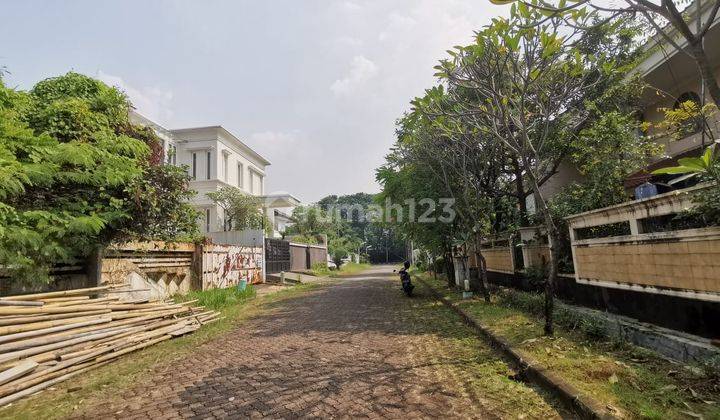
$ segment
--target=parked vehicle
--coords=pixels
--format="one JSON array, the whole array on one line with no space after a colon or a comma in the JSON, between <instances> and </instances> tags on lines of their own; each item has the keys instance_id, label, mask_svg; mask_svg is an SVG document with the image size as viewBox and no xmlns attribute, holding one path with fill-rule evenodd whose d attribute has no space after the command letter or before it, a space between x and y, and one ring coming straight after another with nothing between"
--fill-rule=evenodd
<instances>
[{"instance_id":1,"label":"parked vehicle","mask_svg":"<svg viewBox=\"0 0 720 420\"><path fill-rule=\"evenodd\" d=\"M414 286L411 281L411 277L407 270L410 268L410 264L407 260L404 263L404 268L398 272L400 276L401 282L401 287L403 291L408 297L412 297L412 293ZM397 270L393 270L393 272L397 272Z\"/></svg>"}]
</instances>

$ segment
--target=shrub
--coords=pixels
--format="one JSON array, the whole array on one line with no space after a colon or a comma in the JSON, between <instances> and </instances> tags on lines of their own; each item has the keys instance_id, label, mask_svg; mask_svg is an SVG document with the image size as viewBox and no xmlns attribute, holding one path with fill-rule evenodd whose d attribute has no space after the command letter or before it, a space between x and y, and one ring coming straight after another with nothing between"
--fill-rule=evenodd
<instances>
[{"instance_id":1,"label":"shrub","mask_svg":"<svg viewBox=\"0 0 720 420\"><path fill-rule=\"evenodd\" d=\"M333 249L332 255L332 259L333 261L336 265L338 269L342 266L343 262L343 259L347 257L348 255L348 251L344 248L340 247Z\"/></svg>"},{"instance_id":2,"label":"shrub","mask_svg":"<svg viewBox=\"0 0 720 420\"><path fill-rule=\"evenodd\" d=\"M256 291L252 285L247 285L245 289L241 290L237 287L219 288L200 291L192 291L185 295L176 297L176 301L181 302L198 299L197 306L203 306L207 309L218 310L243 302L256 296Z\"/></svg>"},{"instance_id":3,"label":"shrub","mask_svg":"<svg viewBox=\"0 0 720 420\"><path fill-rule=\"evenodd\" d=\"M328 267L326 262L317 262L312 264L311 270L314 276L322 277L330 275L330 271Z\"/></svg>"},{"instance_id":4,"label":"shrub","mask_svg":"<svg viewBox=\"0 0 720 420\"><path fill-rule=\"evenodd\" d=\"M29 93L6 88L0 79L0 214L0 264L5 272L17 279L35 283L48 281L48 268L54 264L71 264L85 258L99 246L113 241L137 237L166 240L196 234L195 213L185 200L192 195L186 174L178 168L156 166L158 151L163 152L160 141L153 131L131 125L128 114L131 106L123 93L96 80L76 73L40 81Z\"/></svg>"}]
</instances>

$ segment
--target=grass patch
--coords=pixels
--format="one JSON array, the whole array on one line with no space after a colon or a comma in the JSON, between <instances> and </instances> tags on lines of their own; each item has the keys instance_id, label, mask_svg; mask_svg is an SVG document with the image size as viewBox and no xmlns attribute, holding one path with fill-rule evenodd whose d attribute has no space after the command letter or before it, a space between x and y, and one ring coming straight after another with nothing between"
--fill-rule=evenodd
<instances>
[{"instance_id":1,"label":"grass patch","mask_svg":"<svg viewBox=\"0 0 720 420\"><path fill-rule=\"evenodd\" d=\"M143 382L154 369L171 364L175 361L187 356L203 344L234 330L246 320L262 315L277 303L299 296L321 286L317 284L302 284L254 299L248 297L236 300L234 304L227 304L218 308L224 318L211 324L204 326L193 334L166 341L120 358L115 362L66 381L33 396L0 408L0 419L26 419L31 420L64 418L75 415L82 407L119 398L123 390ZM219 303L221 298L216 298L210 303ZM216 296L216 292L206 296ZM224 302L238 298L228 298Z\"/></svg>"},{"instance_id":2,"label":"grass patch","mask_svg":"<svg viewBox=\"0 0 720 420\"><path fill-rule=\"evenodd\" d=\"M348 262L344 264L338 269L333 270L329 269L325 263L320 262L313 265L311 270L314 276L321 277L338 277L356 274L370 268L372 264Z\"/></svg>"},{"instance_id":3,"label":"grass patch","mask_svg":"<svg viewBox=\"0 0 720 420\"><path fill-rule=\"evenodd\" d=\"M525 418L530 419L571 418L570 413L564 412L560 403L534 386L512 379L516 373L491 347L484 342L452 311L436 300L430 297L423 284L417 284L417 294L413 299L402 298L398 316L407 327L413 339L409 340L409 347L406 354L419 374L435 375L439 383L449 388L433 391L443 393L464 394L475 404L494 417L501 418ZM447 410L449 417L463 417L468 415L461 408L448 406Z\"/></svg>"},{"instance_id":4,"label":"grass patch","mask_svg":"<svg viewBox=\"0 0 720 420\"><path fill-rule=\"evenodd\" d=\"M509 341L516 349L538 361L543 366L602 403L606 404L623 417L660 419L675 418L720 418L720 385L716 371L672 362L662 358L652 352L610 339L606 332L590 319L583 320L576 315L559 309L557 316L556 334L553 338L543 336L542 296L516 291L502 291L493 294L491 305L479 299L463 300L456 291L447 290L444 280L434 280L432 276L422 275L423 279L436 290L458 305L480 323Z\"/></svg>"},{"instance_id":5,"label":"grass patch","mask_svg":"<svg viewBox=\"0 0 720 420\"><path fill-rule=\"evenodd\" d=\"M242 303L247 300L255 297L256 291L252 285L247 285L244 291L237 287L219 288L201 291L192 291L185 295L179 295L174 297L176 302L182 302L196 300L198 301L193 305L199 306L203 306L207 309L216 310L220 310L224 308Z\"/></svg>"}]
</instances>

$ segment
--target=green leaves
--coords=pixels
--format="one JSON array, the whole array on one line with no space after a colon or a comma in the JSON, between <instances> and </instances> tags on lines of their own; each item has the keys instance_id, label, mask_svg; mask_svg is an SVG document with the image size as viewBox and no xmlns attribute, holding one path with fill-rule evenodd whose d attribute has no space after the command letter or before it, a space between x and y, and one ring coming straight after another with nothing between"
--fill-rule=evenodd
<instances>
[{"instance_id":1,"label":"green leaves","mask_svg":"<svg viewBox=\"0 0 720 420\"><path fill-rule=\"evenodd\" d=\"M47 280L47 268L54 264L70 263L85 256L98 245L111 240L127 237L167 239L196 232L195 213L186 202L192 194L188 186L188 175L180 168L149 165L152 147L159 143L152 131L133 129L128 120L129 103L124 94L94 79L74 73L39 82L29 93L6 88L0 79L0 204L0 263L17 279L25 279L35 282Z\"/></svg>"},{"instance_id":2,"label":"green leaves","mask_svg":"<svg viewBox=\"0 0 720 420\"><path fill-rule=\"evenodd\" d=\"M652 173L657 175L664 174L675 174L698 173L705 173L715 165L714 150L714 145L710 145L705 151L701 157L693 158L682 158L678 160L678 166L662 168L654 171Z\"/></svg>"}]
</instances>

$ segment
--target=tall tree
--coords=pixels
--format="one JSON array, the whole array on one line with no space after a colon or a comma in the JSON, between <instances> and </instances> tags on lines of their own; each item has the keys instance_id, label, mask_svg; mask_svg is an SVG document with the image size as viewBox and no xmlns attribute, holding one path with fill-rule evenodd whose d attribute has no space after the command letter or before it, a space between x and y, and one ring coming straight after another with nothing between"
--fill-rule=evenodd
<instances>
[{"instance_id":1,"label":"tall tree","mask_svg":"<svg viewBox=\"0 0 720 420\"><path fill-rule=\"evenodd\" d=\"M543 18L537 9L519 7L514 9L509 20L498 19L478 34L476 43L467 47L458 47L453 54L453 59L445 61L439 67L439 75L453 84L472 91L482 100L479 106L465 106L464 111L480 133L494 138L519 160L525 180L532 190L536 208L548 230L550 254L549 272L545 288L545 333L551 335L553 331L554 290L558 272L558 229L550 211L547 198L541 186L541 181L555 173L557 163L567 154L569 141L590 116L585 106L583 93L601 82L605 72L612 70L613 62L603 61L604 57L583 54L571 40L578 34L579 30L562 26L560 19L549 19L541 26L534 23ZM462 103L462 98L456 95L455 101Z\"/></svg>"},{"instance_id":2,"label":"tall tree","mask_svg":"<svg viewBox=\"0 0 720 420\"><path fill-rule=\"evenodd\" d=\"M516 3L512 8L523 9L533 8L540 11L545 16L534 23L541 26L547 22L559 17L565 20L569 26L584 28L593 28L618 18L640 15L660 38L682 54L688 55L695 63L704 86L710 96L716 105L720 106L720 87L707 53L704 40L710 30L717 22L720 0L694 0L694 4L684 0L624 0L618 5L599 0L586 0L572 1L560 0L556 2L541 0L489 0L496 4ZM592 25L587 25L590 14L597 17ZM686 9L681 10L684 5L689 5Z\"/></svg>"}]
</instances>

